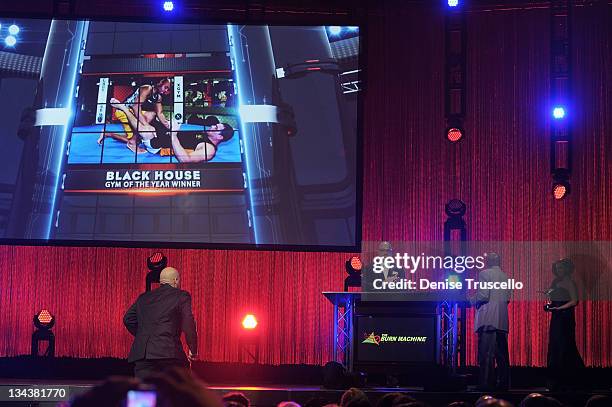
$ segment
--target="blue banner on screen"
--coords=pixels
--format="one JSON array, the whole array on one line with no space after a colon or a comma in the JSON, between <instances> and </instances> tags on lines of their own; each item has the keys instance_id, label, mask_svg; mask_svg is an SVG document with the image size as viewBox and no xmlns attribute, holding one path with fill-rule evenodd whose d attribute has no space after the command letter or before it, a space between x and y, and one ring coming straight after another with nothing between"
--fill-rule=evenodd
<instances>
[{"instance_id":1,"label":"blue banner on screen","mask_svg":"<svg viewBox=\"0 0 612 407\"><path fill-rule=\"evenodd\" d=\"M23 19L10 21L22 27L14 45L0 52L0 103L7 124L1 128L5 153L0 169L0 236L7 242L44 242L66 244L171 244L218 247L229 246L353 250L360 245L357 178L358 154L359 38L359 27L206 25ZM6 30L8 20L0 18L0 30Z\"/></svg>"}]
</instances>

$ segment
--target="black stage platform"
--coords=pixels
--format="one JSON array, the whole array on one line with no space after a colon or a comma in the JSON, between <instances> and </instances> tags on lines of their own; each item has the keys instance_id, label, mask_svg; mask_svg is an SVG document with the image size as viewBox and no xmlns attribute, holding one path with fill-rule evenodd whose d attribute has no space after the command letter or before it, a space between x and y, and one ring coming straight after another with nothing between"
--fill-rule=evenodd
<instances>
[{"instance_id":1,"label":"black stage platform","mask_svg":"<svg viewBox=\"0 0 612 407\"><path fill-rule=\"evenodd\" d=\"M318 405L339 402L343 391L324 389L322 385L323 370L322 366L302 365L284 365L278 366L247 364L233 364L197 362L193 367L194 372L214 390L220 394L235 391L243 392L252 402L254 406L273 406L282 401L292 400L304 405L310 400L319 399ZM85 391L109 375L130 375L131 367L125 360L112 358L90 359L57 358L52 359L24 357L0 358L0 386L50 384L68 386L72 395ZM588 391L584 390L560 393L549 393L545 387L546 380L544 369L514 367L512 371L512 390L492 394L510 401L517 405L528 393L537 392L550 395L562 401L569 407L582 407L592 394L612 394L612 369L585 369L583 383L588 383ZM382 377L369 377L367 386L363 388L374 404L383 394L400 391L408 393L418 400L426 402L433 407L444 406L453 401L475 402L483 393L473 391L476 369L468 368L463 376L468 385L467 390L437 385L437 391L426 390L422 385L412 385L407 383L417 383L418 372L407 372L401 379L401 387L382 387L377 383ZM57 403L0 403L1 406L51 406ZM440 381L447 380L441 377Z\"/></svg>"}]
</instances>

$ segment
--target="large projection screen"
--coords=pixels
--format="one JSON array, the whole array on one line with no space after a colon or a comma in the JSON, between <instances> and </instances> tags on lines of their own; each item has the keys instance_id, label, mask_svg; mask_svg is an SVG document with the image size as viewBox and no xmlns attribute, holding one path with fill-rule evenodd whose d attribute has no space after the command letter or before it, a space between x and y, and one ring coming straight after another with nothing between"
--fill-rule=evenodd
<instances>
[{"instance_id":1,"label":"large projection screen","mask_svg":"<svg viewBox=\"0 0 612 407\"><path fill-rule=\"evenodd\" d=\"M359 75L359 27L243 25L17 19L0 17L0 106L5 117L1 132L4 152L0 167L0 243L33 244L210 247L316 250L357 250L360 245L360 163L358 103L361 86Z\"/></svg>"}]
</instances>

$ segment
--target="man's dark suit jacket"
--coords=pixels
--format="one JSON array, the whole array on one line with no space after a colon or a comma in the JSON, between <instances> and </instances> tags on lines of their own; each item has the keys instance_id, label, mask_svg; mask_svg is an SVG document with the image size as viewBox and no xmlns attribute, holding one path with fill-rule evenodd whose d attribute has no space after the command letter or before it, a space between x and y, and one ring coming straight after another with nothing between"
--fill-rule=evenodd
<instances>
[{"instance_id":1,"label":"man's dark suit jacket","mask_svg":"<svg viewBox=\"0 0 612 407\"><path fill-rule=\"evenodd\" d=\"M191 305L191 297L189 293L166 284L162 284L159 288L140 295L136 301L127 311L123 320L124 324L131 334L135 336L127 362L132 362L145 359L176 359L187 360L180 340L181 332L185 333L187 345L193 354L197 354L197 333Z\"/></svg>"}]
</instances>

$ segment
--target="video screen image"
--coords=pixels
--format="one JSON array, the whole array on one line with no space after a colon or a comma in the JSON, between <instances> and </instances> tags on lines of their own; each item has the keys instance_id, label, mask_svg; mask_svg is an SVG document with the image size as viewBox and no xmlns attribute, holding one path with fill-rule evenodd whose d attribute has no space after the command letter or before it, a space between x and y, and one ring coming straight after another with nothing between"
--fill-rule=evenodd
<instances>
[{"instance_id":1,"label":"video screen image","mask_svg":"<svg viewBox=\"0 0 612 407\"><path fill-rule=\"evenodd\" d=\"M1 130L9 157L0 164L3 169L0 192L0 233L6 242L45 242L63 244L179 245L197 247L241 247L353 249L359 247L357 170L359 71L359 27L207 25L24 19L9 21L21 27L15 44L0 51L0 105L14 120ZM0 32L9 22L0 18Z\"/></svg>"},{"instance_id":2,"label":"video screen image","mask_svg":"<svg viewBox=\"0 0 612 407\"><path fill-rule=\"evenodd\" d=\"M159 163L241 162L239 137L234 137L235 129L239 127L234 104L233 82L231 78L205 78L198 76L147 77L131 75L113 77L86 77L81 82L75 122L72 128L68 164ZM172 145L172 134L177 137L175 143L179 149L178 155Z\"/></svg>"}]
</instances>

